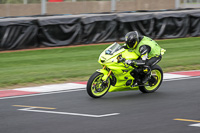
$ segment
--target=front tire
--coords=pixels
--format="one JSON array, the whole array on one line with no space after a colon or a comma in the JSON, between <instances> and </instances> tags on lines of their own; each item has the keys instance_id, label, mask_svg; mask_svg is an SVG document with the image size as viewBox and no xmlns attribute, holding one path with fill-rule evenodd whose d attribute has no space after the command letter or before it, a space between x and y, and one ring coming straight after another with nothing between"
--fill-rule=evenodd
<instances>
[{"instance_id":1,"label":"front tire","mask_svg":"<svg viewBox=\"0 0 200 133\"><path fill-rule=\"evenodd\" d=\"M103 73L95 72L89 79L87 85L87 91L88 95L92 97L93 98L99 98L105 95L108 91L110 87L110 78L108 78L107 83L103 83L102 77L105 75Z\"/></svg>"},{"instance_id":2,"label":"front tire","mask_svg":"<svg viewBox=\"0 0 200 133\"><path fill-rule=\"evenodd\" d=\"M151 68L152 69L151 72L151 76L153 76L157 79L157 83L156 84L151 86L147 85L141 86L139 88L140 91L144 93L151 93L156 91L160 86L163 80L163 72L160 66L156 65ZM148 85L148 82L147 83Z\"/></svg>"}]
</instances>

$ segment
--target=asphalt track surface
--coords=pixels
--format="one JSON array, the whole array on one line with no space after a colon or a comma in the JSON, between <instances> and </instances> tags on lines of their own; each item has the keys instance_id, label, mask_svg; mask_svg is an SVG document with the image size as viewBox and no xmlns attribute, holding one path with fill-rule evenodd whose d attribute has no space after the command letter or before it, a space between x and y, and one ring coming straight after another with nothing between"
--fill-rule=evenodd
<instances>
[{"instance_id":1,"label":"asphalt track surface","mask_svg":"<svg viewBox=\"0 0 200 133\"><path fill-rule=\"evenodd\" d=\"M25 97L6 99L0 99L0 133L200 133L200 127L190 125L200 123L200 78L196 78L194 79L188 79L173 81L165 81L161 86L157 92L149 94L144 94L139 91L131 91L107 93L103 98L97 99L93 99L89 97L84 89L75 91L58 93Z\"/></svg>"}]
</instances>

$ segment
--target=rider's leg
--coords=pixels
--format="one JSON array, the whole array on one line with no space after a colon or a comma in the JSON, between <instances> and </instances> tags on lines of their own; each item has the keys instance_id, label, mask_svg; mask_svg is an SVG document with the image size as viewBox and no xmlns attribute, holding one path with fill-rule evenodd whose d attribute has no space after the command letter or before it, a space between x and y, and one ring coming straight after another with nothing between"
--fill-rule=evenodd
<instances>
[{"instance_id":1,"label":"rider's leg","mask_svg":"<svg viewBox=\"0 0 200 133\"><path fill-rule=\"evenodd\" d=\"M144 84L152 77L150 77L151 73L151 67L155 65L160 61L162 57L160 56L158 57L153 57L146 62L146 64L143 68L143 72L145 75L142 81L143 85Z\"/></svg>"},{"instance_id":2,"label":"rider's leg","mask_svg":"<svg viewBox=\"0 0 200 133\"><path fill-rule=\"evenodd\" d=\"M141 82L140 73L141 73L143 69L140 67L139 68L135 68L131 73L131 74L134 78L135 79L133 84L134 86L137 82L137 84Z\"/></svg>"}]
</instances>

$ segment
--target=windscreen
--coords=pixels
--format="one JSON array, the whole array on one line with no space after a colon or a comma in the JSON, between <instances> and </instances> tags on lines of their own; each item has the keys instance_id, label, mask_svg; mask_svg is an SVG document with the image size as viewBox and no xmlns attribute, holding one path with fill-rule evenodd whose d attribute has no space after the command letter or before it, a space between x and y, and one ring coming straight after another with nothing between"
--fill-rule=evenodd
<instances>
[{"instance_id":1,"label":"windscreen","mask_svg":"<svg viewBox=\"0 0 200 133\"><path fill-rule=\"evenodd\" d=\"M105 53L111 55L122 48L122 46L115 42L113 45L114 46L111 46L107 51L106 49Z\"/></svg>"}]
</instances>

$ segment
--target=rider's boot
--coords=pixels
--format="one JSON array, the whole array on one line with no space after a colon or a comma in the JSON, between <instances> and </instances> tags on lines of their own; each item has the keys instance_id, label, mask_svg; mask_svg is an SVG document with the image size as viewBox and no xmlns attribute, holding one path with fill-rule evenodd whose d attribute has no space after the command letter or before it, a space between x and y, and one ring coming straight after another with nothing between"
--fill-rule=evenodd
<instances>
[{"instance_id":1,"label":"rider's boot","mask_svg":"<svg viewBox=\"0 0 200 133\"><path fill-rule=\"evenodd\" d=\"M145 66L144 65L143 72L145 75L143 79L142 80L142 84L144 84L150 80L151 78L151 70L149 66Z\"/></svg>"}]
</instances>

